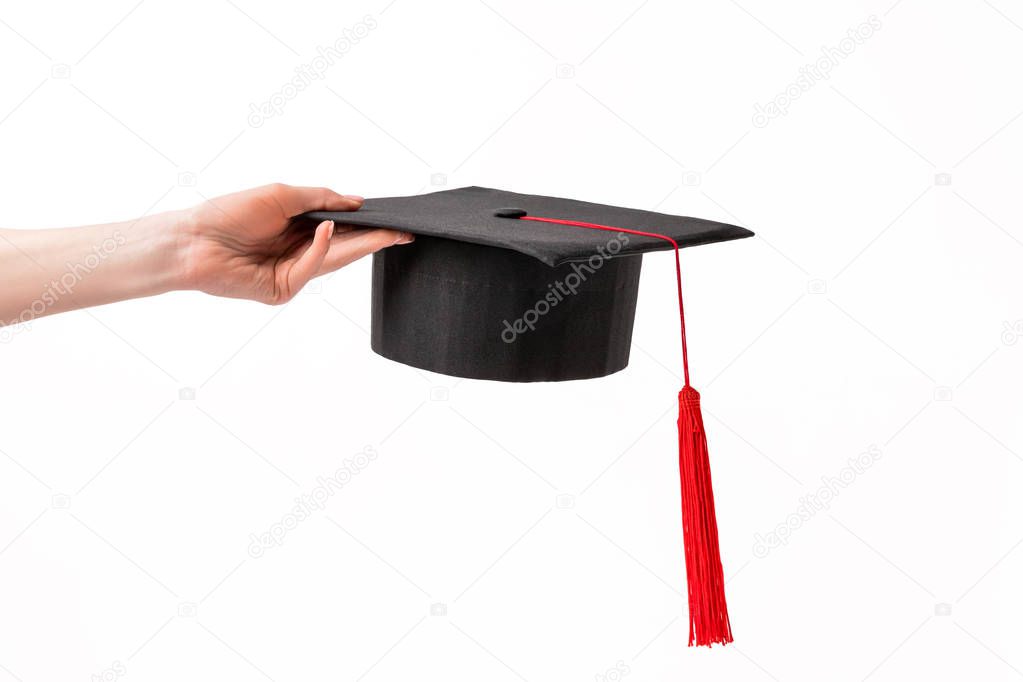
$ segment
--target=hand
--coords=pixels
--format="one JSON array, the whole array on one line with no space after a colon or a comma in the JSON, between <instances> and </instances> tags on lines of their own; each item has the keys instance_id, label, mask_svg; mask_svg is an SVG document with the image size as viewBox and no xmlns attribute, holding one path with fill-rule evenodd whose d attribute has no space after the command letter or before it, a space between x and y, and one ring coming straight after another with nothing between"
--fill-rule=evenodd
<instances>
[{"instance_id":1,"label":"hand","mask_svg":"<svg viewBox=\"0 0 1023 682\"><path fill-rule=\"evenodd\" d=\"M323 221L313 231L293 223L294 216L313 210L356 211L363 205L362 197L342 195L325 188L311 188L274 184L219 197L197 206L183 223L183 286L219 296L250 299L270 304L287 303L311 278L334 271L366 255L390 246L410 243L414 238L411 234L382 229L335 228L333 221Z\"/></svg>"}]
</instances>

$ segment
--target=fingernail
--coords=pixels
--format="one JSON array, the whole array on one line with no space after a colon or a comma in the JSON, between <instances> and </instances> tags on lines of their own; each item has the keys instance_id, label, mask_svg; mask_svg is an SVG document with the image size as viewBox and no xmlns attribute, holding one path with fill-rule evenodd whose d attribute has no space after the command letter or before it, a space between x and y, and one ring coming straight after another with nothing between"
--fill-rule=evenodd
<instances>
[{"instance_id":1,"label":"fingernail","mask_svg":"<svg viewBox=\"0 0 1023 682\"><path fill-rule=\"evenodd\" d=\"M349 194L344 196L346 197L346 198L353 201L362 202L365 200L362 196Z\"/></svg>"},{"instance_id":2,"label":"fingernail","mask_svg":"<svg viewBox=\"0 0 1023 682\"><path fill-rule=\"evenodd\" d=\"M328 238L327 236L328 241L332 239L335 229L335 225L334 221L328 221L329 225L327 230Z\"/></svg>"},{"instance_id":3,"label":"fingernail","mask_svg":"<svg viewBox=\"0 0 1023 682\"><path fill-rule=\"evenodd\" d=\"M410 243L415 240L414 234L402 232L404 233L400 233L398 237L394 243L396 245L401 245Z\"/></svg>"}]
</instances>

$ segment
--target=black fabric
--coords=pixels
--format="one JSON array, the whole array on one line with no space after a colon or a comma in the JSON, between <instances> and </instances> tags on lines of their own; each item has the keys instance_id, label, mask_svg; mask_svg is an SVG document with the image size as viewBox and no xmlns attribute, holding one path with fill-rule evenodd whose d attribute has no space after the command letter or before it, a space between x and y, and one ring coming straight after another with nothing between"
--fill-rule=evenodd
<instances>
[{"instance_id":1,"label":"black fabric","mask_svg":"<svg viewBox=\"0 0 1023 682\"><path fill-rule=\"evenodd\" d=\"M621 370L628 365L642 257L645 252L672 248L663 239L517 219L522 215L584 222L667 235L684 247L753 236L748 229L716 222L566 199L520 194L476 186L415 196L368 199L357 212L314 212L304 216L317 221L330 219L340 226L391 228L416 234L415 242L374 253L371 348L380 355L411 366L454 376L516 382L573 380L600 377Z\"/></svg>"},{"instance_id":2,"label":"black fabric","mask_svg":"<svg viewBox=\"0 0 1023 682\"><path fill-rule=\"evenodd\" d=\"M737 239L752 236L752 232L742 227L706 220L560 198L521 194L480 187L468 187L414 196L368 199L358 212L337 212L321 211L310 213L305 216L320 221L330 219L341 225L391 228L412 233L513 250L533 257L550 266L586 260L609 239L607 233L591 229L497 217L494 211L510 208L522 209L532 216L582 221L661 234L671 237L684 247ZM633 236L621 250L622 256L672 248L667 242L659 239Z\"/></svg>"},{"instance_id":3,"label":"black fabric","mask_svg":"<svg viewBox=\"0 0 1023 682\"><path fill-rule=\"evenodd\" d=\"M420 236L414 243L377 252L373 264L371 344L376 353L407 365L454 376L515 382L556 381L602 377L622 369L628 365L642 256L631 256L551 267L523 254L464 242Z\"/></svg>"}]
</instances>

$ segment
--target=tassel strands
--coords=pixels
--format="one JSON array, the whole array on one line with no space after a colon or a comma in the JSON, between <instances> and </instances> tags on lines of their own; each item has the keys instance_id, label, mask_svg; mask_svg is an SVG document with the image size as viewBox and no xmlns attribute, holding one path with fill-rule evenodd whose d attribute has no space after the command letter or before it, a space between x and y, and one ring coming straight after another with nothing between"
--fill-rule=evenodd
<instances>
[{"instance_id":1,"label":"tassel strands","mask_svg":"<svg viewBox=\"0 0 1023 682\"><path fill-rule=\"evenodd\" d=\"M687 384L679 393L679 465L681 485L682 513L690 620L689 645L706 646L733 642L725 598L723 570L721 563L707 442L700 406L700 394Z\"/></svg>"}]
</instances>

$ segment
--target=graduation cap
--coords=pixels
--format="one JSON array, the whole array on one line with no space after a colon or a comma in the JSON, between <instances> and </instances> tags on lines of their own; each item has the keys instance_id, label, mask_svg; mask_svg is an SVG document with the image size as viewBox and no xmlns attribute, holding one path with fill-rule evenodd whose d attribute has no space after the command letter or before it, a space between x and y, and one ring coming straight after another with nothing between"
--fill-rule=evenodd
<instances>
[{"instance_id":1,"label":"graduation cap","mask_svg":"<svg viewBox=\"0 0 1023 682\"><path fill-rule=\"evenodd\" d=\"M698 393L689 383L679 248L753 236L748 229L718 222L567 199L514 193L475 186L415 196L367 199L358 212L316 211L303 216L317 221L330 220L341 226L394 229L416 234L415 242L397 249L385 249L373 255L371 346L378 355L418 368L459 377L515 382L556 381L599 378L624 369L628 364L643 253L674 250L684 385L679 393L679 457L683 526L690 620L690 646L732 642L725 600L708 455Z\"/></svg>"}]
</instances>

